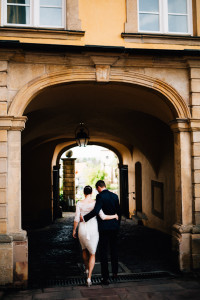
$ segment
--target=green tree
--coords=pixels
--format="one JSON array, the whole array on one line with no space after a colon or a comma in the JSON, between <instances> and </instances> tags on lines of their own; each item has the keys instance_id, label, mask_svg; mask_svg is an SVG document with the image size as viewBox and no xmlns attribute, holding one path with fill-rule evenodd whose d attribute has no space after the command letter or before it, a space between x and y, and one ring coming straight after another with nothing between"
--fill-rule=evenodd
<instances>
[{"instance_id":1,"label":"green tree","mask_svg":"<svg viewBox=\"0 0 200 300\"><path fill-rule=\"evenodd\" d=\"M98 169L99 170L95 170L90 174L88 180L89 178L89 182L92 187L94 187L97 181L100 180L105 180L105 179L107 175L107 174L104 170Z\"/></svg>"}]
</instances>

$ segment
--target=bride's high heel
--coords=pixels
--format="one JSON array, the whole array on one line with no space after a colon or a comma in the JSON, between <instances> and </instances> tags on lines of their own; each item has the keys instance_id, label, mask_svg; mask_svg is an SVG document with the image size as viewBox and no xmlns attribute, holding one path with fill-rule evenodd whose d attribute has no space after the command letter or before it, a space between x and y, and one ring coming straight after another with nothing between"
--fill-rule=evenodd
<instances>
[{"instance_id":1,"label":"bride's high heel","mask_svg":"<svg viewBox=\"0 0 200 300\"><path fill-rule=\"evenodd\" d=\"M92 283L90 278L87 278L87 285L89 288L92 284Z\"/></svg>"}]
</instances>

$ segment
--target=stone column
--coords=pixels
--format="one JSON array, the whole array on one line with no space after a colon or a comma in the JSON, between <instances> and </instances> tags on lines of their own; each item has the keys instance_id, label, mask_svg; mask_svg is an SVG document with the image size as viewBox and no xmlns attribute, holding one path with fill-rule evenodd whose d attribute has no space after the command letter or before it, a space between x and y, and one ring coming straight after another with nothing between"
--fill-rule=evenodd
<instances>
[{"instance_id":1,"label":"stone column","mask_svg":"<svg viewBox=\"0 0 200 300\"><path fill-rule=\"evenodd\" d=\"M174 166L175 172L175 201L176 205L175 209L176 213L176 223L173 227L173 249L177 251L179 262L180 269L183 271L190 271L191 267L191 232L193 219L192 218L192 205L193 201L192 192L192 175L191 152L191 137L188 120L177 120L171 123L171 128L174 133L174 152L175 162Z\"/></svg>"},{"instance_id":2,"label":"stone column","mask_svg":"<svg viewBox=\"0 0 200 300\"><path fill-rule=\"evenodd\" d=\"M13 245L12 241L13 241L12 237L7 234L8 229L7 228L7 222L8 218L7 213L7 160L8 156L7 145L7 129L5 125L5 119L0 118L0 125L1 123L0 131L0 285L4 285L13 282Z\"/></svg>"},{"instance_id":3,"label":"stone column","mask_svg":"<svg viewBox=\"0 0 200 300\"><path fill-rule=\"evenodd\" d=\"M7 206L6 201L7 193L6 195L7 179L7 128L6 124L7 120L6 118L7 114L7 100L8 96L7 83L7 73L8 65L7 61L0 61L0 234L6 234L7 230ZM0 265L1 263L1 256L0 258Z\"/></svg>"},{"instance_id":4,"label":"stone column","mask_svg":"<svg viewBox=\"0 0 200 300\"><path fill-rule=\"evenodd\" d=\"M0 285L26 285L28 273L28 262L27 241L26 232L22 231L21 226L21 131L24 127L26 119L25 117L17 118L5 116L6 117L0 117L0 158L2 163L0 169L0 176L1 178L0 183L0 228Z\"/></svg>"},{"instance_id":5,"label":"stone column","mask_svg":"<svg viewBox=\"0 0 200 300\"><path fill-rule=\"evenodd\" d=\"M200 61L191 59L189 59L188 62L190 81L190 104L192 116L191 123L191 131L192 153L192 162L193 178L192 176L193 182L193 221L194 225L192 231L192 239L191 243L192 247L192 269L200 269Z\"/></svg>"},{"instance_id":6,"label":"stone column","mask_svg":"<svg viewBox=\"0 0 200 300\"><path fill-rule=\"evenodd\" d=\"M73 199L75 202L75 162L76 158L64 158L62 159L63 163L63 195L68 204L68 206L75 206L69 203L68 200Z\"/></svg>"},{"instance_id":7,"label":"stone column","mask_svg":"<svg viewBox=\"0 0 200 300\"><path fill-rule=\"evenodd\" d=\"M194 120L194 118L191 122L192 138L192 165L193 177L192 175L193 183L193 194L194 198L193 207L193 220L194 224L192 232L192 265L193 269L199 269L200 267L200 120ZM199 101L200 99L200 94L199 96Z\"/></svg>"}]
</instances>

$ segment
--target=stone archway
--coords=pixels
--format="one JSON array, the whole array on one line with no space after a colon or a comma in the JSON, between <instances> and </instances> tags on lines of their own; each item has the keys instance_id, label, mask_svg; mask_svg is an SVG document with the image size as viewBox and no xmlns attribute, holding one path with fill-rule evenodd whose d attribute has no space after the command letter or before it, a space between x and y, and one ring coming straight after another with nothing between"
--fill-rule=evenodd
<instances>
[{"instance_id":1,"label":"stone archway","mask_svg":"<svg viewBox=\"0 0 200 300\"><path fill-rule=\"evenodd\" d=\"M149 76L148 76L130 71L128 73L123 71L119 70L113 68L110 73L106 74L106 76L109 76L109 79L98 79L98 74L104 71L104 67L102 70L101 67L96 69L92 68L84 69L84 71L81 69L68 69L67 72L60 73L53 73L39 77L27 84L18 92L16 96L13 100L8 111L8 115L18 117L22 116L25 109L32 99L44 89L48 87L60 84L72 82L88 82L93 81L108 82L115 82L124 83L142 86L150 89L156 91L162 95L164 100L172 111L174 115L174 118L187 119L191 118L190 112L188 107L182 98L175 89L168 84L162 81Z\"/></svg>"},{"instance_id":2,"label":"stone archway","mask_svg":"<svg viewBox=\"0 0 200 300\"><path fill-rule=\"evenodd\" d=\"M116 154L119 160L120 165L121 164L123 163L123 159L121 153L115 148L109 144L105 143L97 142L91 142L93 143L88 143L88 145L92 145L101 146L106 148L110 150ZM57 166L59 163L59 161L63 153L67 151L67 150L76 146L77 146L77 145L73 143L69 145L64 147L60 151L57 156L56 163Z\"/></svg>"},{"instance_id":3,"label":"stone archway","mask_svg":"<svg viewBox=\"0 0 200 300\"><path fill-rule=\"evenodd\" d=\"M76 82L105 82L120 83L143 87L148 89L154 93L158 93L161 99L168 107L176 121L171 123L171 127L175 134L175 173L176 181L175 185L176 189L176 217L178 225L174 226L176 234L174 236L175 242L178 247L180 265L181 269L186 270L190 269L190 261L191 257L190 248L188 248L187 255L181 251L185 244L189 244L190 236L187 231L183 233L181 225L186 226L192 224L192 192L191 177L186 174L185 170L191 170L191 162L190 137L188 120L191 116L188 107L180 95L173 87L162 81L148 76L130 71L128 72L107 66L103 66L99 65L94 68L89 67L84 69L78 68L73 68L69 69L65 72L53 73L39 77L26 84L18 93L11 104L8 113L8 117L2 118L2 127L8 129L8 150L10 154L17 150L19 164L15 165L13 155L8 156L8 182L12 182L12 190L17 191L14 198L9 186L8 189L8 218L7 222L9 230L9 244L14 241L15 247L19 246L19 241L23 241L21 246L24 250L27 247L27 239L25 234L21 228L21 195L20 191L21 187L20 174L20 156L21 136L20 132L23 128L25 119L23 116L24 111L30 102L43 91L49 87L64 84ZM18 260L11 267L11 272L8 279L2 282L11 282L15 281L12 274L17 271ZM22 281L27 281L27 268L19 270L21 273L16 275L22 275ZM22 266L25 261L27 267L27 252L24 251L24 257L19 259ZM13 214L15 210L15 219L18 226L16 227L11 218ZM17 248L12 251L12 256L15 251L18 252Z\"/></svg>"},{"instance_id":4,"label":"stone archway","mask_svg":"<svg viewBox=\"0 0 200 300\"><path fill-rule=\"evenodd\" d=\"M52 177L53 195L53 207L58 210L57 214L56 211L52 211L54 216L59 215L59 205L58 207L59 199L59 174L60 166L59 164L62 154L68 150L72 148L77 146L77 144L71 143L65 143L61 145L58 145L55 149L52 161L52 173L53 173ZM122 146L124 145L118 145L118 150L115 144L115 148L110 141L104 142L93 141L88 144L89 145L101 146L113 152L118 158L119 177L119 181L120 201L122 208L124 207L124 202L129 200L127 196L128 196L128 189L124 190L121 183L123 179L121 175L121 170L123 167L123 157L121 153L119 148L126 148ZM122 215L126 213L122 211ZM128 203L126 206L129 207ZM129 215L128 211L126 214Z\"/></svg>"}]
</instances>

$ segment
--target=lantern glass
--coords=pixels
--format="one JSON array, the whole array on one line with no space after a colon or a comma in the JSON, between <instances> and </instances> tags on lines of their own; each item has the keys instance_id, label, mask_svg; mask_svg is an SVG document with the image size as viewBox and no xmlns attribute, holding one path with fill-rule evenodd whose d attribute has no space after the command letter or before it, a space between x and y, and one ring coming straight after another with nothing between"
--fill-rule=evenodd
<instances>
[{"instance_id":1,"label":"lantern glass","mask_svg":"<svg viewBox=\"0 0 200 300\"><path fill-rule=\"evenodd\" d=\"M79 127L77 128L75 136L76 140L77 143L79 147L86 147L87 143L88 145L89 138L88 134L85 131L85 130L88 131L86 127L85 127L82 122ZM80 130L77 133L78 128Z\"/></svg>"}]
</instances>

